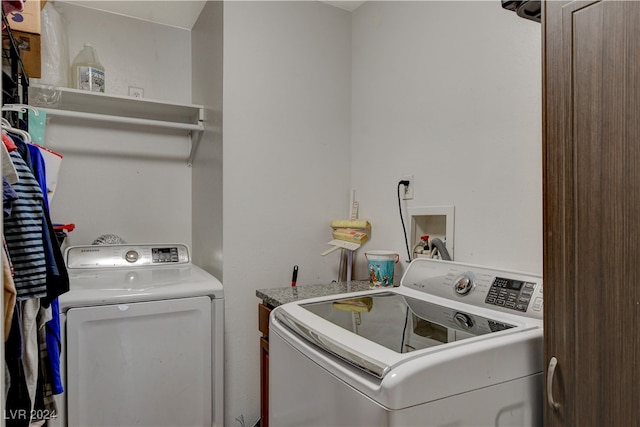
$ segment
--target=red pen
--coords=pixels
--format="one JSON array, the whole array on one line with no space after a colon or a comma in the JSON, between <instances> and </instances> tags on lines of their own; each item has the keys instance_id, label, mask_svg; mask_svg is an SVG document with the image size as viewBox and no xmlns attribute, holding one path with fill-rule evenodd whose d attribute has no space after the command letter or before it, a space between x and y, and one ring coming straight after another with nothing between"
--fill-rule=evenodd
<instances>
[{"instance_id":1,"label":"red pen","mask_svg":"<svg viewBox=\"0 0 640 427\"><path fill-rule=\"evenodd\" d=\"M294 265L293 269L293 273L292 277L291 286L294 287L296 286L297 277L298 273L298 265Z\"/></svg>"}]
</instances>

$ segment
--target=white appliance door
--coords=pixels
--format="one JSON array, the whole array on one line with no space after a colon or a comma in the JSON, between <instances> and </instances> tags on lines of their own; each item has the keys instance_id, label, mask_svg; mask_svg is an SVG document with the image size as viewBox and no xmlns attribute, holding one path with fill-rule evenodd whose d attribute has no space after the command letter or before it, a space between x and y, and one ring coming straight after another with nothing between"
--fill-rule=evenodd
<instances>
[{"instance_id":1,"label":"white appliance door","mask_svg":"<svg viewBox=\"0 0 640 427\"><path fill-rule=\"evenodd\" d=\"M66 388L68 425L89 427L98 426L210 426L212 422L212 313L210 297L203 297L91 307L73 308L68 311L66 325L67 374Z\"/></svg>"},{"instance_id":2,"label":"white appliance door","mask_svg":"<svg viewBox=\"0 0 640 427\"><path fill-rule=\"evenodd\" d=\"M319 427L338 426L361 427L389 427L389 411L319 365L297 348L294 347L271 328L269 338L269 425L276 427ZM313 348L299 341L306 352L315 352ZM362 376L375 378L363 372L357 372Z\"/></svg>"}]
</instances>

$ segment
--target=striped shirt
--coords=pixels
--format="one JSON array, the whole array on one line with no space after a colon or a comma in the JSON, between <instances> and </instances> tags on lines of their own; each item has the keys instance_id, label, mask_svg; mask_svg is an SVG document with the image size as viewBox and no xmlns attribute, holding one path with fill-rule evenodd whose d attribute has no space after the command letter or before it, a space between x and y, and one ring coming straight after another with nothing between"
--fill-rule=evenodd
<instances>
[{"instance_id":1,"label":"striped shirt","mask_svg":"<svg viewBox=\"0 0 640 427\"><path fill-rule=\"evenodd\" d=\"M10 153L20 181L12 185L19 198L13 202L11 215L4 220L4 233L7 246L14 269L14 281L16 288L18 301L34 298L41 298L46 296L47 269L45 255L43 247L43 196L42 191L31 170L16 150Z\"/></svg>"}]
</instances>

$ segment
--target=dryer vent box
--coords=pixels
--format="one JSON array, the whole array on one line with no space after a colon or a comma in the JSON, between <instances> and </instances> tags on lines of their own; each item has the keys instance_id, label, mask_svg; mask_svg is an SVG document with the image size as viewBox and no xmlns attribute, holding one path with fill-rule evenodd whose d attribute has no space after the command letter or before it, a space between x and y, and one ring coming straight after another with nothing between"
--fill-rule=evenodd
<instances>
[{"instance_id":1,"label":"dryer vent box","mask_svg":"<svg viewBox=\"0 0 640 427\"><path fill-rule=\"evenodd\" d=\"M410 247L413 253L416 246L421 240L421 236L428 235L430 239L437 238L443 241L453 261L454 258L454 206L435 206L433 207L417 207L409 208L408 211L410 218ZM419 257L428 257L425 255L412 253L412 258Z\"/></svg>"}]
</instances>

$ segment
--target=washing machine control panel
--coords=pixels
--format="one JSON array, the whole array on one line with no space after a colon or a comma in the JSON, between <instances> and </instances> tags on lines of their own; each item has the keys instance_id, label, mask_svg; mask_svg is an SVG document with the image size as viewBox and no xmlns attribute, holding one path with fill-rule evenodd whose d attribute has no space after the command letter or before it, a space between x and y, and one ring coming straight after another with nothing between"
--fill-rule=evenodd
<instances>
[{"instance_id":1,"label":"washing machine control panel","mask_svg":"<svg viewBox=\"0 0 640 427\"><path fill-rule=\"evenodd\" d=\"M135 245L119 244L121 245L105 245L73 246L68 248L65 253L66 268L84 268L129 267L159 265L189 264L190 260L188 246L181 244L169 244Z\"/></svg>"},{"instance_id":2,"label":"washing machine control panel","mask_svg":"<svg viewBox=\"0 0 640 427\"><path fill-rule=\"evenodd\" d=\"M500 277L496 277L493 281L485 300L485 303L512 309L517 311L526 312L535 290L535 283L511 279Z\"/></svg>"},{"instance_id":3,"label":"washing machine control panel","mask_svg":"<svg viewBox=\"0 0 640 427\"><path fill-rule=\"evenodd\" d=\"M470 264L422 258L418 258L412 261L401 281L401 286L423 293L440 297L471 305L539 319L543 318L543 288L542 277L515 271L502 270Z\"/></svg>"}]
</instances>

